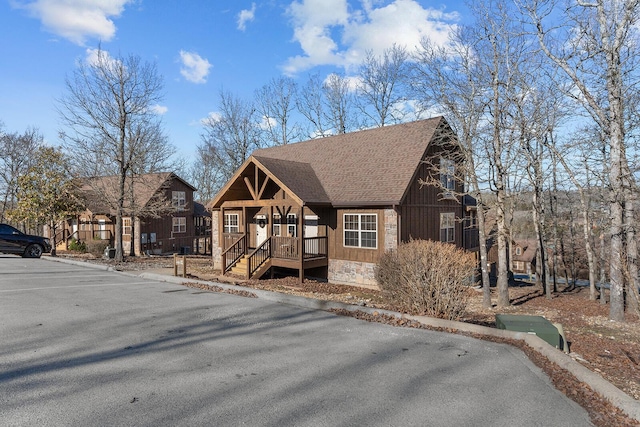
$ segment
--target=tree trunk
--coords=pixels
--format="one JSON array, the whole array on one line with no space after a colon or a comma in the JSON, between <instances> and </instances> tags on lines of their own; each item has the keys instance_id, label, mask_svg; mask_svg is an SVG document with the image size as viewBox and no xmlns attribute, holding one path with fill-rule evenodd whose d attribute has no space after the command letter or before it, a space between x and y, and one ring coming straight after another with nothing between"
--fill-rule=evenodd
<instances>
[{"instance_id":1,"label":"tree trunk","mask_svg":"<svg viewBox=\"0 0 640 427\"><path fill-rule=\"evenodd\" d=\"M498 304L499 307L506 307L510 305L509 293L508 270L508 254L506 221L504 209L504 191L500 190L498 193L496 222L497 226L498 267L497 276Z\"/></svg>"},{"instance_id":2,"label":"tree trunk","mask_svg":"<svg viewBox=\"0 0 640 427\"><path fill-rule=\"evenodd\" d=\"M486 242L487 242L485 230L485 218L484 205L480 195L477 198L477 213L479 237L479 245L480 265L483 290L483 307L488 308L492 308L489 271L488 270L488 259Z\"/></svg>"}]
</instances>

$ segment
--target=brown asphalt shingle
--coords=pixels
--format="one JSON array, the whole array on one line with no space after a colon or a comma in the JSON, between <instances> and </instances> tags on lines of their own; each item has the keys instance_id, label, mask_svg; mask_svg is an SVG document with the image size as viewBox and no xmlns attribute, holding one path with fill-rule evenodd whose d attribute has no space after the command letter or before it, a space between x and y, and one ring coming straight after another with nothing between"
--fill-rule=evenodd
<instances>
[{"instance_id":1,"label":"brown asphalt shingle","mask_svg":"<svg viewBox=\"0 0 640 427\"><path fill-rule=\"evenodd\" d=\"M335 206L387 204L396 204L400 203L438 127L446 123L441 116L430 119L373 129L258 150L253 153L253 157L286 185L290 190L307 203L329 202Z\"/></svg>"}]
</instances>

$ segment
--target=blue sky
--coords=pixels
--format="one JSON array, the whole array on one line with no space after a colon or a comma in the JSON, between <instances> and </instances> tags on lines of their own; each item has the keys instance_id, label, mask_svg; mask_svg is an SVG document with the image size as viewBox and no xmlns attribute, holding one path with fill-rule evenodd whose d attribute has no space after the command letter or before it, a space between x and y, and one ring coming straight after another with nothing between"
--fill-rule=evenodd
<instances>
[{"instance_id":1,"label":"blue sky","mask_svg":"<svg viewBox=\"0 0 640 427\"><path fill-rule=\"evenodd\" d=\"M395 43L413 48L423 35L442 41L450 29L464 18L462 1L405 0L268 0L264 1L218 0L0 0L0 54L3 59L0 69L0 118L6 131L22 133L28 126L38 128L49 144L57 144L60 126L55 100L63 95L65 76L71 76L78 61L85 61L98 46L114 56L139 55L143 60L155 62L165 82L164 100L158 107L167 135L183 156L192 156L202 134L201 120L216 112L219 90L223 89L250 100L254 91L279 75L289 75L303 85L309 73L318 73L323 76L335 71L351 74L368 51L381 52Z\"/></svg>"}]
</instances>

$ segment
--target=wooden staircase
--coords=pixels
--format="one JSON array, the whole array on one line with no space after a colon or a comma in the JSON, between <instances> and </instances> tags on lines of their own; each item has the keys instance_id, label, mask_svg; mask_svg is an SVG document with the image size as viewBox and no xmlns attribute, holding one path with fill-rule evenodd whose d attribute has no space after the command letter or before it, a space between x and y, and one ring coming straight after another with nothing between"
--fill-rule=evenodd
<instances>
[{"instance_id":1,"label":"wooden staircase","mask_svg":"<svg viewBox=\"0 0 640 427\"><path fill-rule=\"evenodd\" d=\"M247 276L247 272L249 260L247 255L245 255L239 259L229 272L233 274L244 278ZM271 266L270 260L267 260L255 271L251 277L251 279L258 279L268 271Z\"/></svg>"},{"instance_id":2,"label":"wooden staircase","mask_svg":"<svg viewBox=\"0 0 640 427\"><path fill-rule=\"evenodd\" d=\"M235 265L231 268L230 272L235 275L238 275L242 277L246 277L248 266L248 260L247 255L245 255L237 261Z\"/></svg>"}]
</instances>

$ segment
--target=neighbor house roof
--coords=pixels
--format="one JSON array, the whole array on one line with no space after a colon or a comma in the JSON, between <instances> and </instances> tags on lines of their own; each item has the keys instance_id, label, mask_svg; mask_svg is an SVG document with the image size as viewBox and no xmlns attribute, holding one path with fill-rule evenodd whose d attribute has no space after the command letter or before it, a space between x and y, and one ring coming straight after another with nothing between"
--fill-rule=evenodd
<instances>
[{"instance_id":1,"label":"neighbor house roof","mask_svg":"<svg viewBox=\"0 0 640 427\"><path fill-rule=\"evenodd\" d=\"M115 214L115 210L119 185L119 177L115 175L111 176L105 176L85 178L80 189L84 196L86 208L95 214ZM191 189L195 191L194 187L172 172L162 172L137 175L133 182L134 202L137 211L148 205L160 191L169 186L172 180L178 180ZM128 177L125 183L125 188L130 188L132 178ZM125 209L131 208L131 200L127 198L125 201Z\"/></svg>"},{"instance_id":2,"label":"neighbor house roof","mask_svg":"<svg viewBox=\"0 0 640 427\"><path fill-rule=\"evenodd\" d=\"M250 162L258 163L305 203L331 204L336 207L342 206L391 205L400 203L408 187L416 179L415 175L437 130L448 126L442 116L429 119L349 133L263 149L256 150L229 182L235 181ZM230 184L226 185L208 207L218 207L225 200L224 193Z\"/></svg>"}]
</instances>

